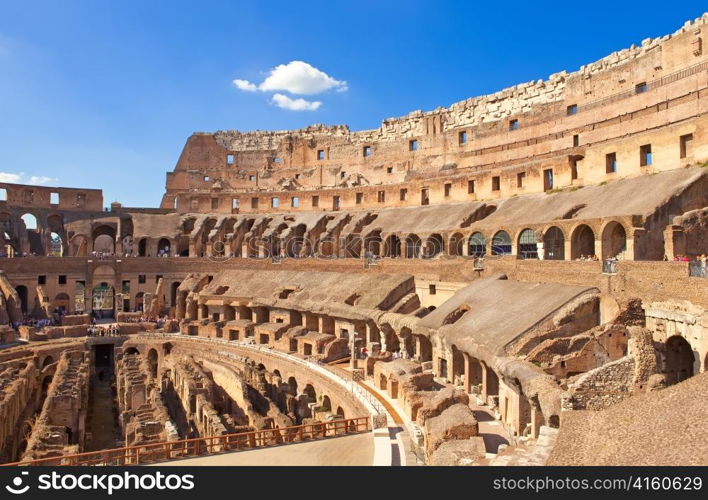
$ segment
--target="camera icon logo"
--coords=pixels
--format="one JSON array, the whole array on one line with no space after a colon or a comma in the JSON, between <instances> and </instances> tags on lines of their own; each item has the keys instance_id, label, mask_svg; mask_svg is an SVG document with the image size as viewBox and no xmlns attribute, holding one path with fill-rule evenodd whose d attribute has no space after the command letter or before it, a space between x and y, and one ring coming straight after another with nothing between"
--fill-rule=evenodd
<instances>
[{"instance_id":1,"label":"camera icon logo","mask_svg":"<svg viewBox=\"0 0 708 500\"><path fill-rule=\"evenodd\" d=\"M30 489L29 485L22 486L23 482L23 476L27 476L29 474L27 471L23 471L20 476L13 478L12 485L6 485L5 487L7 491L13 494L17 495L26 493Z\"/></svg>"}]
</instances>

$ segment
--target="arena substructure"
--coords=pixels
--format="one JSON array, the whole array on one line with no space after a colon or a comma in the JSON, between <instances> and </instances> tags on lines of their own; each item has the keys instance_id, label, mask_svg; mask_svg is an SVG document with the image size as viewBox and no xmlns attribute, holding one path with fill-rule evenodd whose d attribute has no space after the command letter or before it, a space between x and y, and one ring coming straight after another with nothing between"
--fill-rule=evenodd
<instances>
[{"instance_id":1,"label":"arena substructure","mask_svg":"<svg viewBox=\"0 0 708 500\"><path fill-rule=\"evenodd\" d=\"M167 183L160 208L103 207L102 190L0 184L0 460L5 463L142 463L216 454L323 438L360 434L361 461L378 465L706 465L708 409L704 403L708 365L708 61L704 47L708 14L673 33L615 53L586 67L433 110L385 120L378 130L352 132L345 126L316 125L297 131L196 133L190 137Z\"/></svg>"}]
</instances>

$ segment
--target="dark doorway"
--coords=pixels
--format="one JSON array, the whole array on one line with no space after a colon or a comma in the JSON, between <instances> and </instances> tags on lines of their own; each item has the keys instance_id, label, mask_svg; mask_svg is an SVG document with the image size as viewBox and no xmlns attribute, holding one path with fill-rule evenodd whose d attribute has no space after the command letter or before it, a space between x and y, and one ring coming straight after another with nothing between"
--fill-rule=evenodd
<instances>
[{"instance_id":1,"label":"dark doorway","mask_svg":"<svg viewBox=\"0 0 708 500\"><path fill-rule=\"evenodd\" d=\"M95 368L99 369L112 369L113 365L114 348L113 344L98 344L94 346L94 364Z\"/></svg>"}]
</instances>

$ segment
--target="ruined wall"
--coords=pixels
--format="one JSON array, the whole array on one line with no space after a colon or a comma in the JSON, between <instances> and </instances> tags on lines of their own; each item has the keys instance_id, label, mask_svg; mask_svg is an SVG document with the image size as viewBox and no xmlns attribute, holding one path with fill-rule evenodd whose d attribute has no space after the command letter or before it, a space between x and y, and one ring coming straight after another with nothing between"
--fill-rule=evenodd
<instances>
[{"instance_id":1,"label":"ruined wall","mask_svg":"<svg viewBox=\"0 0 708 500\"><path fill-rule=\"evenodd\" d=\"M640 175L708 159L705 134L705 35L706 15L670 35L642 41L641 45L618 51L573 73L559 72L545 80L520 84L494 94L473 98L428 112L415 111L404 117L385 119L379 129L351 133L347 126L314 125L297 131L259 132L220 131L213 134L199 133L190 137L174 171L167 175L167 190L161 206L182 211L224 213L262 211L292 211L332 207L332 197L340 197L341 208L370 208L378 204L377 187L391 185L409 190L408 198L398 196L398 188L388 191L385 202L400 205L417 204L421 188L429 188L431 204L495 198L551 189L543 183L548 169L554 171L554 188L604 182L620 175ZM651 143L653 159L651 168L642 168L638 147ZM606 170L606 154L615 153L618 161L617 173ZM269 192L255 203L250 199L260 191ZM468 180L474 180L477 188L468 193ZM493 187L492 176L499 176L499 187ZM280 204L272 205L270 197L278 197ZM354 188L363 196L355 202ZM312 197L322 198L317 206Z\"/></svg>"},{"instance_id":2,"label":"ruined wall","mask_svg":"<svg viewBox=\"0 0 708 500\"><path fill-rule=\"evenodd\" d=\"M84 441L86 410L88 402L89 355L83 351L66 351L62 354L44 404L27 445L27 449L22 459L27 460L82 452Z\"/></svg>"}]
</instances>

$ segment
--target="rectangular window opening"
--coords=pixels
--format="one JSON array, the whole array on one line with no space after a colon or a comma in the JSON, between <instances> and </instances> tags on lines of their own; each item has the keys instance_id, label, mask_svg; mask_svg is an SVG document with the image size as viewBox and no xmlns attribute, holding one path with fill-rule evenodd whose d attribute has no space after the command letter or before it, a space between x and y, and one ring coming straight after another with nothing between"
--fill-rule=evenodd
<instances>
[{"instance_id":1,"label":"rectangular window opening","mask_svg":"<svg viewBox=\"0 0 708 500\"><path fill-rule=\"evenodd\" d=\"M446 183L444 186L444 197L449 197L451 193L452 184L450 183Z\"/></svg>"},{"instance_id":2,"label":"rectangular window opening","mask_svg":"<svg viewBox=\"0 0 708 500\"><path fill-rule=\"evenodd\" d=\"M458 141L460 145L463 145L467 143L467 132L465 131L460 131L458 135Z\"/></svg>"},{"instance_id":3,"label":"rectangular window opening","mask_svg":"<svg viewBox=\"0 0 708 500\"><path fill-rule=\"evenodd\" d=\"M640 166L652 166L652 151L651 144L640 146Z\"/></svg>"},{"instance_id":4,"label":"rectangular window opening","mask_svg":"<svg viewBox=\"0 0 708 500\"><path fill-rule=\"evenodd\" d=\"M407 189L405 188L401 188L400 191L400 201L406 201L407 199Z\"/></svg>"},{"instance_id":5,"label":"rectangular window opening","mask_svg":"<svg viewBox=\"0 0 708 500\"><path fill-rule=\"evenodd\" d=\"M514 131L519 129L519 123L518 119L514 119L509 121L509 129L510 131Z\"/></svg>"},{"instance_id":6,"label":"rectangular window opening","mask_svg":"<svg viewBox=\"0 0 708 500\"><path fill-rule=\"evenodd\" d=\"M474 194L475 192L475 180L468 180L467 186L468 190L468 194Z\"/></svg>"},{"instance_id":7,"label":"rectangular window opening","mask_svg":"<svg viewBox=\"0 0 708 500\"><path fill-rule=\"evenodd\" d=\"M319 196L315 195L316 196L312 196L312 207L315 208L319 207Z\"/></svg>"},{"instance_id":8,"label":"rectangular window opening","mask_svg":"<svg viewBox=\"0 0 708 500\"><path fill-rule=\"evenodd\" d=\"M548 191L553 189L553 170L551 169L546 169L542 172L544 172L544 191Z\"/></svg>"},{"instance_id":9,"label":"rectangular window opening","mask_svg":"<svg viewBox=\"0 0 708 500\"><path fill-rule=\"evenodd\" d=\"M615 173L617 170L617 162L616 153L612 152L614 153L610 153L606 154L606 173Z\"/></svg>"},{"instance_id":10,"label":"rectangular window opening","mask_svg":"<svg viewBox=\"0 0 708 500\"><path fill-rule=\"evenodd\" d=\"M425 188L421 189L421 205L429 205L429 190L428 188Z\"/></svg>"},{"instance_id":11,"label":"rectangular window opening","mask_svg":"<svg viewBox=\"0 0 708 500\"><path fill-rule=\"evenodd\" d=\"M60 203L60 194L57 192L51 192L50 195L50 204L57 205Z\"/></svg>"},{"instance_id":12,"label":"rectangular window opening","mask_svg":"<svg viewBox=\"0 0 708 500\"><path fill-rule=\"evenodd\" d=\"M693 134L688 134L680 136L680 157L681 159L689 157L693 155L692 147L693 139Z\"/></svg>"},{"instance_id":13,"label":"rectangular window opening","mask_svg":"<svg viewBox=\"0 0 708 500\"><path fill-rule=\"evenodd\" d=\"M519 172L521 173L517 173L517 186L518 188L522 188L524 186L525 174L526 176L525 172Z\"/></svg>"},{"instance_id":14,"label":"rectangular window opening","mask_svg":"<svg viewBox=\"0 0 708 500\"><path fill-rule=\"evenodd\" d=\"M385 191L378 191L378 198L377 198L379 203L384 203L385 201Z\"/></svg>"},{"instance_id":15,"label":"rectangular window opening","mask_svg":"<svg viewBox=\"0 0 708 500\"><path fill-rule=\"evenodd\" d=\"M499 191L500 189L500 177L498 176L493 176L492 179L492 191Z\"/></svg>"},{"instance_id":16,"label":"rectangular window opening","mask_svg":"<svg viewBox=\"0 0 708 500\"><path fill-rule=\"evenodd\" d=\"M356 204L362 204L363 200L363 193L360 192L355 194L355 200Z\"/></svg>"},{"instance_id":17,"label":"rectangular window opening","mask_svg":"<svg viewBox=\"0 0 708 500\"><path fill-rule=\"evenodd\" d=\"M577 114L578 109L577 104L573 104L568 106L567 107L567 114L568 116Z\"/></svg>"},{"instance_id":18,"label":"rectangular window opening","mask_svg":"<svg viewBox=\"0 0 708 500\"><path fill-rule=\"evenodd\" d=\"M234 163L234 155L232 154L227 154L227 162L226 160L227 165L233 165Z\"/></svg>"},{"instance_id":19,"label":"rectangular window opening","mask_svg":"<svg viewBox=\"0 0 708 500\"><path fill-rule=\"evenodd\" d=\"M410 140L409 143L409 151L417 151L418 149L418 141L416 140Z\"/></svg>"},{"instance_id":20,"label":"rectangular window opening","mask_svg":"<svg viewBox=\"0 0 708 500\"><path fill-rule=\"evenodd\" d=\"M294 208L298 208L299 206L299 197L295 196L296 197L292 197L291 202L291 207Z\"/></svg>"}]
</instances>

